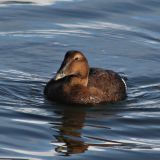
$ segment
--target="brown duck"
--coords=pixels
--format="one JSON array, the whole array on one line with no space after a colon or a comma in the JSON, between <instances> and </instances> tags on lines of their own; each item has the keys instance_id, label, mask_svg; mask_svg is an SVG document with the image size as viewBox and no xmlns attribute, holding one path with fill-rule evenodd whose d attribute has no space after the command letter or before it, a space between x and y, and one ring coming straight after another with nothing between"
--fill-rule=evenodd
<instances>
[{"instance_id":1,"label":"brown duck","mask_svg":"<svg viewBox=\"0 0 160 160\"><path fill-rule=\"evenodd\" d=\"M104 103L115 102L126 99L126 84L124 80L116 73L113 71L109 70L105 70L98 68L89 68L88 62L86 58L82 52L78 51L68 51L65 56L60 68L54 78L49 81L46 85L44 91L45 96L50 100L62 103L71 104L93 104Z\"/></svg>"}]
</instances>

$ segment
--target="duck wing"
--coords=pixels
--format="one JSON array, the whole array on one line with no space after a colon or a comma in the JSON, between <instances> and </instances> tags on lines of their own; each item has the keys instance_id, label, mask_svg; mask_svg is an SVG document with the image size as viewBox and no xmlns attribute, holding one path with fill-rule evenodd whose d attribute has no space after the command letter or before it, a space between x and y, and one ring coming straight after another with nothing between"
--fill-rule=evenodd
<instances>
[{"instance_id":1,"label":"duck wing","mask_svg":"<svg viewBox=\"0 0 160 160\"><path fill-rule=\"evenodd\" d=\"M111 70L106 70L98 68L90 68L89 76L88 87L94 87L102 91L108 98L111 97L119 97L120 99L124 99L126 96L126 85L124 81L119 75L119 74Z\"/></svg>"}]
</instances>

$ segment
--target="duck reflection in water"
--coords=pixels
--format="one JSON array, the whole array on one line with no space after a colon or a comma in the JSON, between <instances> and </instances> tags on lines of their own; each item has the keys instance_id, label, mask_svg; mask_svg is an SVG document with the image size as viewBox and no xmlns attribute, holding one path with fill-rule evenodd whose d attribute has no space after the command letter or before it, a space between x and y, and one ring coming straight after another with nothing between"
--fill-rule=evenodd
<instances>
[{"instance_id":1,"label":"duck reflection in water","mask_svg":"<svg viewBox=\"0 0 160 160\"><path fill-rule=\"evenodd\" d=\"M56 135L55 138L56 138L58 142L63 143L63 145L56 147L55 150L56 152L61 153L67 156L71 155L72 154L76 154L85 152L88 148L92 146L96 147L105 147L118 146L122 145L122 143L114 141L107 140L102 138L95 138L91 136L84 136L83 134L83 130L84 124L85 122L85 127L87 126L94 127L98 127L98 125L87 125L85 121L86 117L86 109L84 108L75 109L75 108L70 109L67 107L68 108L56 113L62 115L62 123L59 127L59 135ZM102 143L87 143L84 138L90 139L97 141L95 142L99 141ZM108 127L104 126L102 128L109 129ZM98 117L97 113L96 114Z\"/></svg>"},{"instance_id":2,"label":"duck reflection in water","mask_svg":"<svg viewBox=\"0 0 160 160\"><path fill-rule=\"evenodd\" d=\"M62 120L62 124L59 129L59 135L55 137L57 138L58 142L62 142L66 144L62 146L58 146L55 150L60 153L65 153L65 155L75 154L80 153L82 153L86 151L88 147L88 144L85 144L82 138L81 139L82 129L84 124L85 118L85 110L77 110L65 109L67 110L63 110L60 114L63 114Z\"/></svg>"}]
</instances>

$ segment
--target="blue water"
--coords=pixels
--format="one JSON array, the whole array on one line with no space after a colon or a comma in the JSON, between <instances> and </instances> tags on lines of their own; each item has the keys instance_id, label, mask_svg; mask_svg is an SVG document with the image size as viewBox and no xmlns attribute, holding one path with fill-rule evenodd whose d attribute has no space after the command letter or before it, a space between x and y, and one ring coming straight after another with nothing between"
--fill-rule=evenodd
<instances>
[{"instance_id":1,"label":"blue water","mask_svg":"<svg viewBox=\"0 0 160 160\"><path fill-rule=\"evenodd\" d=\"M120 0L116 1L110 0L59 0L55 1L51 0L45 1L40 0L12 1L3 0L0 4L0 159L11 159L50 160L54 159L59 160L63 159L112 160L122 159L133 160L159 160L160 154L160 0ZM109 104L92 107L77 106L67 106L49 102L43 97L43 89L47 81L54 76L62 61L64 55L66 51L72 49L81 50L87 56L90 66L99 67L116 71L124 74L128 79L128 97L125 101L115 104Z\"/></svg>"}]
</instances>

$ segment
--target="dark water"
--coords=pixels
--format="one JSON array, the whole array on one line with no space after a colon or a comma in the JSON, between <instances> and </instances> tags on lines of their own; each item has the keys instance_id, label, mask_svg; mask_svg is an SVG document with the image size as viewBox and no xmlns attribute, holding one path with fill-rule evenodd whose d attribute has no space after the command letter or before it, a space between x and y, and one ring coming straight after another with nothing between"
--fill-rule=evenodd
<instances>
[{"instance_id":1,"label":"dark water","mask_svg":"<svg viewBox=\"0 0 160 160\"><path fill-rule=\"evenodd\" d=\"M51 0L45 1L49 5L45 5L43 1L37 0L33 5L31 0L20 3L20 0L15 3L3 0L0 6L0 159L8 158L13 159L49 160L54 159L58 160L65 159L84 159L91 160L104 159L113 160L117 159L138 160L160 160L160 0L90 0L56 1L55 3ZM44 99L43 94L43 89L45 84L55 73L59 66L66 51L72 49L77 49L83 51L89 59L90 65L105 68L112 69L118 72L123 72L128 79L128 99L120 103L104 105L93 107L86 107L64 106L54 103L53 104Z\"/></svg>"}]
</instances>

